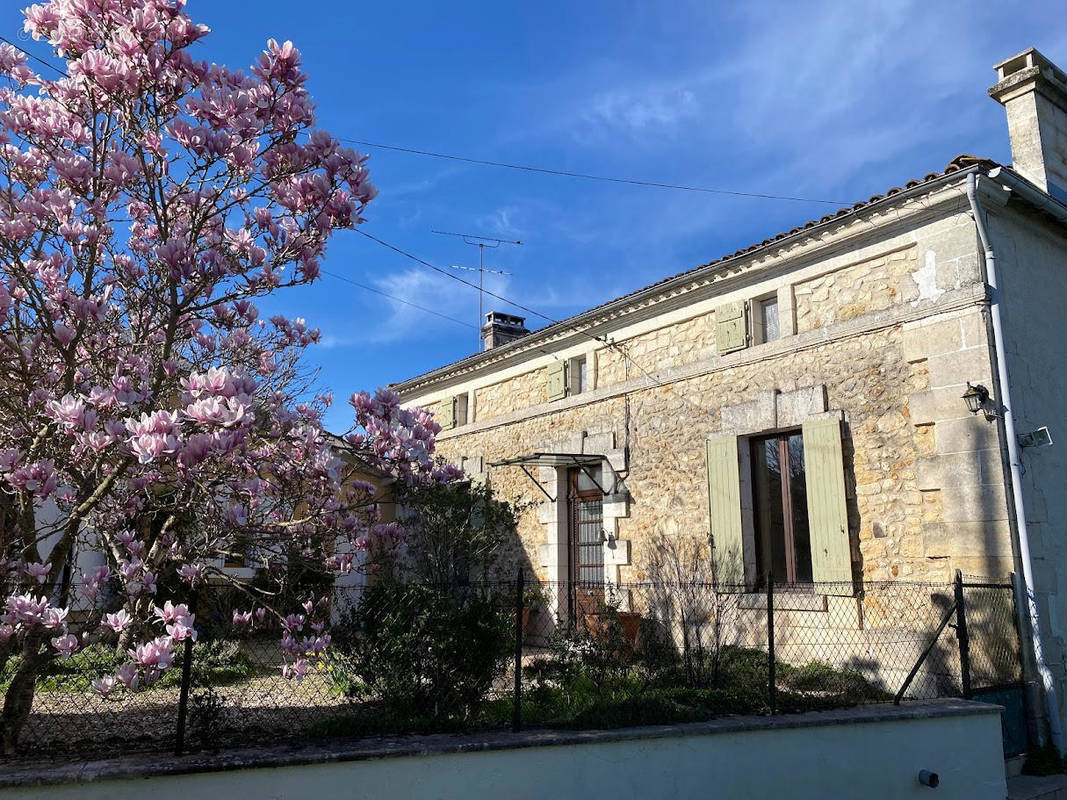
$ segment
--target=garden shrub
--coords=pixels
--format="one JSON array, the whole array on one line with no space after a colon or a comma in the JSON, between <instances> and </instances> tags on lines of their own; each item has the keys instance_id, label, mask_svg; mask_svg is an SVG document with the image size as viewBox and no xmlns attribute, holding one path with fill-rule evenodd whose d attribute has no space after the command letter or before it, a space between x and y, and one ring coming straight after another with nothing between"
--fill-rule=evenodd
<instances>
[{"instance_id":1,"label":"garden shrub","mask_svg":"<svg viewBox=\"0 0 1067 800\"><path fill-rule=\"evenodd\" d=\"M381 701L390 711L403 716L440 721L471 719L485 700L493 681L502 674L509 654L513 627L513 616L505 598L499 598L482 589L414 584L381 583L367 588L359 605L334 632L341 657L333 661L335 680L355 694Z\"/></svg>"}]
</instances>

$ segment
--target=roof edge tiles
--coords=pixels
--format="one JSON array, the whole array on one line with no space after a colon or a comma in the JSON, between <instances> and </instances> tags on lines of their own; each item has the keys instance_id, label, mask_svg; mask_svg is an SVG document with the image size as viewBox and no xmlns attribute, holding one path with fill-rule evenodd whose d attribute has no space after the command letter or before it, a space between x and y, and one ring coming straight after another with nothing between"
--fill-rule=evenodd
<instances>
[{"instance_id":1,"label":"roof edge tiles","mask_svg":"<svg viewBox=\"0 0 1067 800\"><path fill-rule=\"evenodd\" d=\"M436 381L481 365L497 361L510 354L522 350L525 346L575 326L615 307L623 307L648 293L661 289L674 282L693 277L703 270L722 265L816 228L848 217L877 204L894 201L900 195L959 173L974 170L986 171L1003 166L995 161L967 154L961 154L952 159L941 172L928 173L920 179L913 179L900 186L892 187L882 194L876 194L867 199L779 233L772 237L682 272L675 274L559 321L553 322L516 340L489 350L478 352L421 374L389 385L391 389L403 393L423 387Z\"/></svg>"}]
</instances>

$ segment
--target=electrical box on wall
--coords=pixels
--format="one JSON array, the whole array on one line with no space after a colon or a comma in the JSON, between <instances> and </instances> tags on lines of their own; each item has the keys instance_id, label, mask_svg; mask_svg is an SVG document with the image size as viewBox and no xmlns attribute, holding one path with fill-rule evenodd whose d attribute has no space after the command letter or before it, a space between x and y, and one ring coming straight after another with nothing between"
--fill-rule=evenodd
<instances>
[{"instance_id":1,"label":"electrical box on wall","mask_svg":"<svg viewBox=\"0 0 1067 800\"><path fill-rule=\"evenodd\" d=\"M1051 435L1047 426L1043 426L1037 430L1019 435L1018 439L1020 446L1024 448L1031 447L1043 447L1052 445L1053 441Z\"/></svg>"}]
</instances>

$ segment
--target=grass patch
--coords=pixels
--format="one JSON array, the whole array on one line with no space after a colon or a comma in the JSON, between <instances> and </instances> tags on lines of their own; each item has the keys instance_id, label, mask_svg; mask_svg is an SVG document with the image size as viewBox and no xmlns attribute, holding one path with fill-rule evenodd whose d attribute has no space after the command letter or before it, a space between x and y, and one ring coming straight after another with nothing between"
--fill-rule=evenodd
<instances>
[{"instance_id":1,"label":"grass patch","mask_svg":"<svg viewBox=\"0 0 1067 800\"><path fill-rule=\"evenodd\" d=\"M112 646L98 643L82 649L68 659L54 659L48 663L36 683L36 691L48 693L77 693L90 691L92 681L114 673L119 666L129 661L128 655ZM277 672L273 667L256 662L243 652L237 642L226 640L196 643L193 648L192 679L194 685L209 686L229 686L249 681L258 676ZM173 664L152 688L180 687L185 648L178 646L176 650ZM10 659L0 677L0 692L6 691L22 659L17 656Z\"/></svg>"}]
</instances>

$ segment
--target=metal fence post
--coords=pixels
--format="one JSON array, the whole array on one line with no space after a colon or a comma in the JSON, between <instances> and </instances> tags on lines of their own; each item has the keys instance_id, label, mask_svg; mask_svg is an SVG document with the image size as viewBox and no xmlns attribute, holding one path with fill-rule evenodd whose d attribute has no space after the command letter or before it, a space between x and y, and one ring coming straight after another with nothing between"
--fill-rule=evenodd
<instances>
[{"instance_id":1,"label":"metal fence post","mask_svg":"<svg viewBox=\"0 0 1067 800\"><path fill-rule=\"evenodd\" d=\"M182 755L185 745L185 739L188 710L188 703L191 681L191 672L193 653L193 641L191 636L184 639L183 660L176 728L176 736L175 755ZM195 592L190 600L190 605L194 613L197 605L197 596Z\"/></svg>"},{"instance_id":2,"label":"metal fence post","mask_svg":"<svg viewBox=\"0 0 1067 800\"><path fill-rule=\"evenodd\" d=\"M962 572L958 569L955 574L955 600L957 619L956 631L958 640L960 655L962 693L965 698L971 698L971 684L969 642L966 618Z\"/></svg>"},{"instance_id":3,"label":"metal fence post","mask_svg":"<svg viewBox=\"0 0 1067 800\"><path fill-rule=\"evenodd\" d=\"M522 673L523 628L524 572L520 566L517 574L515 604L515 642L514 665L514 680L512 730L517 733L521 730L521 707Z\"/></svg>"},{"instance_id":4,"label":"metal fence post","mask_svg":"<svg viewBox=\"0 0 1067 800\"><path fill-rule=\"evenodd\" d=\"M184 651L177 719L175 754L181 756L184 750L189 691L190 691L192 654L193 643L191 637L184 639Z\"/></svg>"},{"instance_id":5,"label":"metal fence post","mask_svg":"<svg viewBox=\"0 0 1067 800\"><path fill-rule=\"evenodd\" d=\"M773 583L772 577L768 573L767 580L767 626L768 648L768 702L771 714L775 713L776 699L776 668L774 626Z\"/></svg>"}]
</instances>

